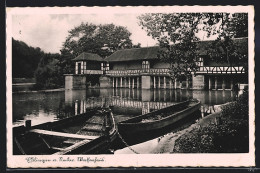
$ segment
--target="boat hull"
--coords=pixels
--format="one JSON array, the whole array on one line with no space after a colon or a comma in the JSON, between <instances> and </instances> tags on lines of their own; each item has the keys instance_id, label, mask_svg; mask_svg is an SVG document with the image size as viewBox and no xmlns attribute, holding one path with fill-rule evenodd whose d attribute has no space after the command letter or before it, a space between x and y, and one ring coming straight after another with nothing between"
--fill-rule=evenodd
<instances>
[{"instance_id":1,"label":"boat hull","mask_svg":"<svg viewBox=\"0 0 260 173\"><path fill-rule=\"evenodd\" d=\"M130 122L122 122L118 124L118 128L120 133L127 134L129 134L141 132L146 132L161 129L169 126L177 122L178 121L183 119L191 115L200 109L200 103L197 103L197 104L193 106L178 112L171 115L167 117L160 120L156 120L151 122L140 122L136 123Z\"/></svg>"},{"instance_id":2,"label":"boat hull","mask_svg":"<svg viewBox=\"0 0 260 173\"><path fill-rule=\"evenodd\" d=\"M107 114L102 115L102 113L96 114L96 110L93 110L86 113L54 122L50 122L30 127L21 126L13 128L13 151L14 155L20 155L24 154L35 155L49 155L56 154L54 155L77 154L107 154L112 142L116 139L118 134L118 130L111 110L106 113ZM98 119L105 120L100 124L92 121L95 115ZM87 131L82 131L85 133L72 133L72 131L78 131L83 128L87 128ZM89 122L92 126L99 127L100 131L93 129L89 130ZM95 135L94 136L88 133L93 133L100 134L99 136ZM91 119L91 122L87 121Z\"/></svg>"}]
</instances>

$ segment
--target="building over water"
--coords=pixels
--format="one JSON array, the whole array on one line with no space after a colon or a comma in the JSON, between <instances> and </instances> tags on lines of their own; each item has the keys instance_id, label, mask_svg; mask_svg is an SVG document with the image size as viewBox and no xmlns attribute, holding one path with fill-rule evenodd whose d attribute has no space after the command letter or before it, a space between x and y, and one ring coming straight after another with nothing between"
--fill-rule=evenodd
<instances>
[{"instance_id":1,"label":"building over water","mask_svg":"<svg viewBox=\"0 0 260 173\"><path fill-rule=\"evenodd\" d=\"M74 59L75 65L75 74L69 74L65 75L65 89L81 89L94 87L107 88L111 87L116 88L140 88L144 89L161 88L168 89L166 88L175 89L183 88L196 89L223 90L228 89L232 90L235 84L248 84L248 77L246 73L246 69L239 63L234 64L231 66L227 63L217 63L211 60L207 53L207 46L212 41L201 41L199 44L199 51L198 53L200 57L198 62L199 69L196 74L192 74L192 79L184 78L181 80L172 80L170 77L169 70L170 64L160 61L157 56L160 47L154 47L136 48L119 50L104 59L98 55L84 52ZM234 40L234 43L238 45L241 49L238 51L246 51L248 46L248 38L239 38Z\"/></svg>"}]
</instances>

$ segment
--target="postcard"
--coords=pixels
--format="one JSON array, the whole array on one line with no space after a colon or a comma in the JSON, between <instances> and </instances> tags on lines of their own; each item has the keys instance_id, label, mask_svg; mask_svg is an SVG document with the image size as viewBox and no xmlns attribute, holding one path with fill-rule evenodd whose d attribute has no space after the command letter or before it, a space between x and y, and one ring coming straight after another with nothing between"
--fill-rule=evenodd
<instances>
[{"instance_id":1,"label":"postcard","mask_svg":"<svg viewBox=\"0 0 260 173\"><path fill-rule=\"evenodd\" d=\"M255 167L255 85L254 81L255 55L254 6L148 6L106 7L17 7L7 8L6 26L7 102L7 168L57 168L108 167Z\"/></svg>"}]
</instances>

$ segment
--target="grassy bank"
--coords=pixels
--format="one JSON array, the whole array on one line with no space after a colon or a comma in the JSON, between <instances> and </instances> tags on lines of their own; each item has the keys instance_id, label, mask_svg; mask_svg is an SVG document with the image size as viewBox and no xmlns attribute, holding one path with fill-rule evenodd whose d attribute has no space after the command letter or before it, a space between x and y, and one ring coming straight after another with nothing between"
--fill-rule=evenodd
<instances>
[{"instance_id":1,"label":"grassy bank","mask_svg":"<svg viewBox=\"0 0 260 173\"><path fill-rule=\"evenodd\" d=\"M227 105L222 106L222 110L219 114L219 116L216 116L214 123L212 123L194 128L188 132L182 135L175 141L175 145L173 151L175 153L245 153L249 151L249 137L248 114L248 92L244 90L244 93L234 102Z\"/></svg>"},{"instance_id":2,"label":"grassy bank","mask_svg":"<svg viewBox=\"0 0 260 173\"><path fill-rule=\"evenodd\" d=\"M13 84L22 83L35 83L36 82L35 78L12 78L12 82Z\"/></svg>"}]
</instances>

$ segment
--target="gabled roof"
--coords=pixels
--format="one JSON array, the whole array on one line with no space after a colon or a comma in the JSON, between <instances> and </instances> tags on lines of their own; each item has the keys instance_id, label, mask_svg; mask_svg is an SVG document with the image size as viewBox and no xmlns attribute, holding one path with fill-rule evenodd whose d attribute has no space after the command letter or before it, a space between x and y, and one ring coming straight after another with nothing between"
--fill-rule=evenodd
<instances>
[{"instance_id":1,"label":"gabled roof","mask_svg":"<svg viewBox=\"0 0 260 173\"><path fill-rule=\"evenodd\" d=\"M239 51L237 52L243 53L247 52L248 46L248 38L246 37L242 37L244 38L234 38L233 41L235 45L237 50ZM199 45L199 54L202 55L207 55L207 50L208 46L210 46L212 42L216 41L214 40L207 40L205 41L200 41L198 47Z\"/></svg>"},{"instance_id":2,"label":"gabled roof","mask_svg":"<svg viewBox=\"0 0 260 173\"><path fill-rule=\"evenodd\" d=\"M96 54L83 52L83 53L80 54L80 55L73 59L73 61L83 61L81 60L85 61L83 60L88 61L104 61L104 59L100 57L100 56Z\"/></svg>"},{"instance_id":3,"label":"gabled roof","mask_svg":"<svg viewBox=\"0 0 260 173\"><path fill-rule=\"evenodd\" d=\"M136 48L128 49L118 50L108 57L104 59L99 56L99 55L91 53L88 53L84 52L74 59L72 60L75 61L80 61L84 60L89 61L104 61L115 62L143 60L146 60L157 59L157 55L160 48L159 46L155 46L153 47ZM248 38L237 38L233 40L238 49L238 51L242 53L247 51L248 45ZM209 40L205 41L200 41L198 47L199 45L199 54L202 55L207 55L207 47L214 41L212 40Z\"/></svg>"},{"instance_id":4,"label":"gabled roof","mask_svg":"<svg viewBox=\"0 0 260 173\"><path fill-rule=\"evenodd\" d=\"M108 57L103 60L111 62L127 61L142 60L146 60L157 59L157 55L160 48L159 46L154 46L156 47L152 47L136 48L119 50L114 53ZM246 51L247 49L248 42L248 38L235 38L237 39L233 39L233 40L235 44L238 48L238 51L242 53ZM198 45L199 47L199 52L197 52L201 55L207 55L207 47L215 40L209 40L205 41L200 41Z\"/></svg>"},{"instance_id":5,"label":"gabled roof","mask_svg":"<svg viewBox=\"0 0 260 173\"><path fill-rule=\"evenodd\" d=\"M115 61L124 61L141 60L156 59L157 57L158 50L160 49L157 45L156 47L152 47L138 48L127 49L119 50L114 53L105 59L105 60L110 62Z\"/></svg>"}]
</instances>

